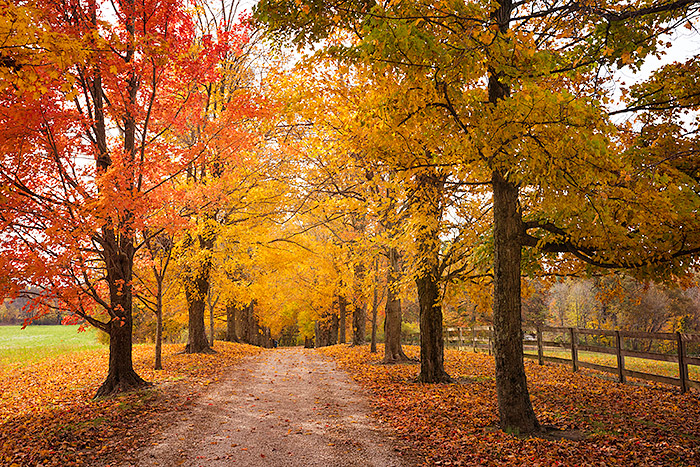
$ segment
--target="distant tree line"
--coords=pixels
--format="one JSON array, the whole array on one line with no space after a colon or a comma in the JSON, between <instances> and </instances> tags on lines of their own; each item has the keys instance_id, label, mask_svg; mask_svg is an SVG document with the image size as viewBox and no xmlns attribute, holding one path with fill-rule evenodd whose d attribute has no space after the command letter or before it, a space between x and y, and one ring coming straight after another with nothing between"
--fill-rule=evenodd
<instances>
[{"instance_id":1,"label":"distant tree line","mask_svg":"<svg viewBox=\"0 0 700 467\"><path fill-rule=\"evenodd\" d=\"M676 284L668 285L646 280L638 280L623 273L589 278L562 278L552 281L545 281L538 279L525 279L522 312L523 324L527 327L542 325L596 329L616 329L645 332L700 332L700 287L692 283L680 285ZM448 322L459 325L492 324L492 318L488 308L464 297L448 314Z\"/></svg>"},{"instance_id":2,"label":"distant tree line","mask_svg":"<svg viewBox=\"0 0 700 467\"><path fill-rule=\"evenodd\" d=\"M30 301L30 298L26 296L21 296L14 300L5 299L0 305L0 325L24 325L25 319L33 315L33 313L28 313L26 308ZM41 325L52 325L61 324L64 314L61 310L51 310L51 311L32 321L32 324Z\"/></svg>"}]
</instances>

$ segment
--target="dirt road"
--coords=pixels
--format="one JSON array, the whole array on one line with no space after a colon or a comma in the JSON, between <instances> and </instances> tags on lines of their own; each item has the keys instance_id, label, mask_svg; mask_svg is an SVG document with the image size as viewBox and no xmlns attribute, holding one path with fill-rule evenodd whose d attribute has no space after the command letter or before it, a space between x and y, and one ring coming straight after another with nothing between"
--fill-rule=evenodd
<instances>
[{"instance_id":1,"label":"dirt road","mask_svg":"<svg viewBox=\"0 0 700 467\"><path fill-rule=\"evenodd\" d=\"M213 385L174 423L164 431L162 438L139 456L136 466L280 466L401 466L414 464L403 457L396 447L396 442L371 415L360 388L332 363L323 359L313 350L293 348L271 350L246 360L229 374L225 380Z\"/></svg>"}]
</instances>

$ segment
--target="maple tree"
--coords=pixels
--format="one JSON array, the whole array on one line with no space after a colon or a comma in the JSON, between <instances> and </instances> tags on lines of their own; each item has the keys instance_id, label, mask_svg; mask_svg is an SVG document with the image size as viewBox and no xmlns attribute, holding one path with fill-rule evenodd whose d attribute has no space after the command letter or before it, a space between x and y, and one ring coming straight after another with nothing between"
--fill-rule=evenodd
<instances>
[{"instance_id":1,"label":"maple tree","mask_svg":"<svg viewBox=\"0 0 700 467\"><path fill-rule=\"evenodd\" d=\"M32 5L35 15L28 23L7 21L25 17L28 11L3 10L4 31L9 43L17 40L17 46L3 52L3 75L12 77L16 84L3 87L2 175L5 201L2 205L2 257L9 281L3 284L3 295L18 295L33 285L41 290L33 297L37 316L48 307L59 306L110 335L110 355L108 376L97 394L102 395L144 385L144 381L134 372L131 358L132 336L133 274L137 232L147 230L149 220L167 196L167 180L200 155L197 148L177 148L166 135L188 118L188 107L201 96L189 91L212 77L222 48L195 46L196 28L187 6L177 2L37 2Z\"/></svg>"},{"instance_id":2,"label":"maple tree","mask_svg":"<svg viewBox=\"0 0 700 467\"><path fill-rule=\"evenodd\" d=\"M143 236L147 257L145 261L150 267L148 272L152 275L153 283L141 277L137 270L134 275L140 286L136 288L135 298L153 313L156 317L155 344L155 353L154 368L158 370L162 369L162 351L163 329L164 297L166 290L171 284L166 284L165 280L172 258L174 238L173 234L165 231L154 237L147 230Z\"/></svg>"},{"instance_id":3,"label":"maple tree","mask_svg":"<svg viewBox=\"0 0 700 467\"><path fill-rule=\"evenodd\" d=\"M219 238L230 225L239 223L250 214L246 209L250 202L251 193L261 182L262 177L254 176L267 161L258 161L255 151L260 129L255 125L266 114L265 103L256 87L251 55L256 46L252 31L243 18L236 19L237 2L225 3L216 8L205 8L198 11L198 22L205 33L202 41L204 47L214 47L220 52L216 72L208 81L200 83L194 92L201 96L196 105L190 107L187 121L172 135L179 146L200 152L198 157L187 166L185 179L179 181L183 213L190 219L191 227L178 239L176 256L181 273L180 279L188 305L188 341L185 352L190 353L212 352L206 333L204 320L207 299L210 295L213 270L218 264L216 258Z\"/></svg>"}]
</instances>

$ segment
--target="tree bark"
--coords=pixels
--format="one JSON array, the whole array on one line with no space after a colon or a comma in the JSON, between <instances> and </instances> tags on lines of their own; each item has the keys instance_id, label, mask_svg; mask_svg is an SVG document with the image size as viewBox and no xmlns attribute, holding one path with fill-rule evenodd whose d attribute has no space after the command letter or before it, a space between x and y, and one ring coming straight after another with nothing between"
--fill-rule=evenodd
<instances>
[{"instance_id":1,"label":"tree bark","mask_svg":"<svg viewBox=\"0 0 700 467\"><path fill-rule=\"evenodd\" d=\"M313 342L315 348L319 348L323 346L322 338L321 325L319 321L315 321L315 334Z\"/></svg>"},{"instance_id":2,"label":"tree bark","mask_svg":"<svg viewBox=\"0 0 700 467\"><path fill-rule=\"evenodd\" d=\"M249 330L248 332L249 323L247 311L247 306L246 306L239 309L240 313L238 313L237 320L238 325L239 323L239 328L240 332L239 337L240 341L248 344L252 344L249 340Z\"/></svg>"},{"instance_id":3,"label":"tree bark","mask_svg":"<svg viewBox=\"0 0 700 467\"><path fill-rule=\"evenodd\" d=\"M156 310L156 327L155 350L155 357L154 370L162 370L162 343L163 321L162 296L162 282L158 284L158 292Z\"/></svg>"},{"instance_id":4,"label":"tree bark","mask_svg":"<svg viewBox=\"0 0 700 467\"><path fill-rule=\"evenodd\" d=\"M132 330L133 326L132 313L133 296L131 284L132 280L134 249L133 240L127 235L117 236L111 228L105 228L103 241L111 310L115 316L108 325L108 332L110 337L109 364L107 377L96 393L96 397L101 397L138 388L148 384L133 370L132 355Z\"/></svg>"},{"instance_id":5,"label":"tree bark","mask_svg":"<svg viewBox=\"0 0 700 467\"><path fill-rule=\"evenodd\" d=\"M443 321L439 285L441 275L439 270L440 258L440 249L439 226L442 220L445 176L437 170L431 170L420 174L417 180L419 189L419 199L421 203L417 211L424 223L416 237L418 256L418 269L416 280L419 298L420 318L420 339L421 367L418 380L425 383L435 383L450 382L451 379L444 369Z\"/></svg>"},{"instance_id":6,"label":"tree bark","mask_svg":"<svg viewBox=\"0 0 700 467\"><path fill-rule=\"evenodd\" d=\"M339 326L339 319L338 314L332 313L330 319L328 345L334 345L338 344Z\"/></svg>"},{"instance_id":7,"label":"tree bark","mask_svg":"<svg viewBox=\"0 0 700 467\"><path fill-rule=\"evenodd\" d=\"M206 333L204 317L205 313L205 303L203 299L189 295L188 300L188 321L189 331L188 342L185 349L185 353L213 353L213 349L210 348Z\"/></svg>"},{"instance_id":8,"label":"tree bark","mask_svg":"<svg viewBox=\"0 0 700 467\"><path fill-rule=\"evenodd\" d=\"M375 277L373 289L372 316L371 342L370 349L371 353L377 353L376 339L378 323L377 324L378 316L378 309L379 305L378 288L377 286L378 282L378 278L377 276L379 263L377 258L375 258L374 278Z\"/></svg>"},{"instance_id":9,"label":"tree bark","mask_svg":"<svg viewBox=\"0 0 700 467\"><path fill-rule=\"evenodd\" d=\"M210 279L211 263L208 258L196 264L192 265L186 273L185 280L185 294L188 307L188 329L189 331L188 342L185 349L185 353L214 353L210 346L206 335L205 322L204 318L206 306L205 301L208 295L210 286ZM197 243L200 250L212 250L214 242L213 238L204 238L200 235Z\"/></svg>"},{"instance_id":10,"label":"tree bark","mask_svg":"<svg viewBox=\"0 0 700 467\"><path fill-rule=\"evenodd\" d=\"M494 349L496 372L496 383L500 423L502 429L508 432L529 433L539 431L540 427L533 410L528 391L523 358L521 314L521 262L523 225L519 204L519 192L517 184L510 181L497 170L493 170L492 176L494 229L494 304L493 308L494 330ZM495 105L510 95L510 88L501 80L502 76L493 67L489 67L488 95L490 104ZM512 0L502 0L493 15L501 34L507 33L511 17ZM501 37L496 40L508 40Z\"/></svg>"},{"instance_id":11,"label":"tree bark","mask_svg":"<svg viewBox=\"0 0 700 467\"><path fill-rule=\"evenodd\" d=\"M267 348L271 348L273 347L272 343L272 339L271 330L269 327L263 327L263 336L264 338L263 347Z\"/></svg>"},{"instance_id":12,"label":"tree bark","mask_svg":"<svg viewBox=\"0 0 700 467\"><path fill-rule=\"evenodd\" d=\"M435 383L450 382L451 379L444 369L444 347L442 321L442 311L439 299L439 285L436 279L437 266L428 274L424 274L416 279L419 297L420 315L420 322L421 366L418 380L427 383Z\"/></svg>"},{"instance_id":13,"label":"tree bark","mask_svg":"<svg viewBox=\"0 0 700 467\"><path fill-rule=\"evenodd\" d=\"M209 344L212 348L214 345L214 310L212 306L209 306L209 338Z\"/></svg>"},{"instance_id":14,"label":"tree bark","mask_svg":"<svg viewBox=\"0 0 700 467\"><path fill-rule=\"evenodd\" d=\"M247 339L249 344L253 345L260 346L260 338L259 327L256 319L254 313L254 302L251 302L246 308L246 314L248 325L247 324L248 335Z\"/></svg>"},{"instance_id":15,"label":"tree bark","mask_svg":"<svg viewBox=\"0 0 700 467\"><path fill-rule=\"evenodd\" d=\"M352 340L351 344L354 346L359 346L364 344L366 331L366 302L363 287L365 272L365 266L361 263L357 263L354 269L355 275L354 303L352 329Z\"/></svg>"},{"instance_id":16,"label":"tree bark","mask_svg":"<svg viewBox=\"0 0 700 467\"><path fill-rule=\"evenodd\" d=\"M353 312L353 333L352 346L360 346L365 343L366 325L366 305L363 303L357 303L354 311Z\"/></svg>"},{"instance_id":17,"label":"tree bark","mask_svg":"<svg viewBox=\"0 0 700 467\"><path fill-rule=\"evenodd\" d=\"M494 172L492 177L494 210L494 347L496 373L496 384L501 428L508 432L529 433L538 431L540 427L533 410L528 391L523 359L521 316L521 236L522 222L518 204L518 189L516 185L508 181L499 172Z\"/></svg>"},{"instance_id":18,"label":"tree bark","mask_svg":"<svg viewBox=\"0 0 700 467\"><path fill-rule=\"evenodd\" d=\"M109 332L110 337L109 358L109 365L108 376L96 393L96 397L102 397L107 396L121 392L132 390L148 385L133 369L132 358L132 325L130 317L128 320L120 321L116 320L111 322Z\"/></svg>"},{"instance_id":19,"label":"tree bark","mask_svg":"<svg viewBox=\"0 0 700 467\"><path fill-rule=\"evenodd\" d=\"M401 262L400 254L397 249L392 247L388 251L389 261L389 266L387 270L387 300L385 310L385 320L384 324L385 342L385 352L382 362L390 364L409 361L409 359L402 350L401 341L401 331L402 317L401 302L397 289L400 276Z\"/></svg>"},{"instance_id":20,"label":"tree bark","mask_svg":"<svg viewBox=\"0 0 700 467\"><path fill-rule=\"evenodd\" d=\"M236 331L236 319L237 315L238 307L236 303L231 302L227 304L226 309L227 322L226 335L226 341L231 342L240 342Z\"/></svg>"},{"instance_id":21,"label":"tree bark","mask_svg":"<svg viewBox=\"0 0 700 467\"><path fill-rule=\"evenodd\" d=\"M342 344L346 344L346 326L347 304L347 298L343 295L338 295L337 299L338 301L339 325L339 332L338 343Z\"/></svg>"}]
</instances>

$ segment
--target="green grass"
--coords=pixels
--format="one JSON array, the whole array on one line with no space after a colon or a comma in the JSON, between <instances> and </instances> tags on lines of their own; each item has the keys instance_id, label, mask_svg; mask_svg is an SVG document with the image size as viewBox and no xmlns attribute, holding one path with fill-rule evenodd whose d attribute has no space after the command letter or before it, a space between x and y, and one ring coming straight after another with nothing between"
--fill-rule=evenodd
<instances>
[{"instance_id":1,"label":"green grass","mask_svg":"<svg viewBox=\"0 0 700 467\"><path fill-rule=\"evenodd\" d=\"M72 352L95 349L103 347L97 340L97 331L91 328L84 332L78 332L78 326L46 325L31 325L22 330L20 326L0 326L0 366L16 364L22 364Z\"/></svg>"}]
</instances>

